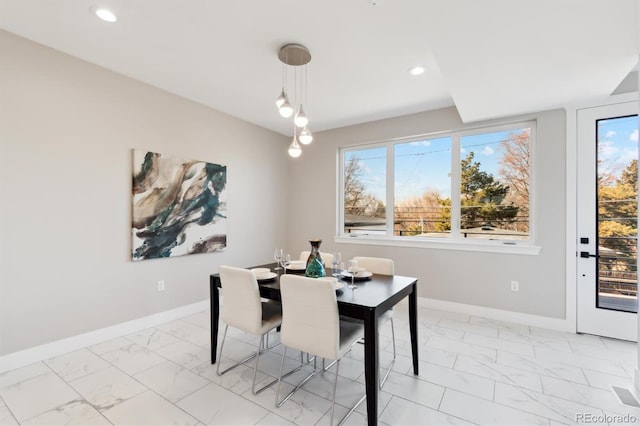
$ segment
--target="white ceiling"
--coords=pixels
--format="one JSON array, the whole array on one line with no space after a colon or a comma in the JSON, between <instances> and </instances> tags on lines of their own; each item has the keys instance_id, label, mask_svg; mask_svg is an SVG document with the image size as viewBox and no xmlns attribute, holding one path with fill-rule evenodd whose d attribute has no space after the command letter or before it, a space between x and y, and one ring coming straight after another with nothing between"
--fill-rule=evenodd
<instances>
[{"instance_id":1,"label":"white ceiling","mask_svg":"<svg viewBox=\"0 0 640 426\"><path fill-rule=\"evenodd\" d=\"M312 132L454 105L465 122L469 122L572 105L609 95L635 66L638 58L638 0L215 0L0 0L0 28L288 136L292 133L292 122L279 116L273 103L281 90L282 68L276 54L281 45L291 42L305 44L313 57L308 67L308 101L305 106ZM118 16L118 22L111 24L98 20L88 9L97 5L110 7ZM407 69L418 64L425 66L427 71L419 77L410 76Z\"/></svg>"}]
</instances>

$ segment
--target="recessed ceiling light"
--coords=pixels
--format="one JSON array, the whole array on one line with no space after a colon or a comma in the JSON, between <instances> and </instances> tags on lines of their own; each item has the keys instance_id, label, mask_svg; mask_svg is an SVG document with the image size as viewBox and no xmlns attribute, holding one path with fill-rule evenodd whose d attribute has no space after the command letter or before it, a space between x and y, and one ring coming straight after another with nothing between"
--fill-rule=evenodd
<instances>
[{"instance_id":1,"label":"recessed ceiling light","mask_svg":"<svg viewBox=\"0 0 640 426\"><path fill-rule=\"evenodd\" d=\"M105 8L96 8L93 10L94 14L104 21L112 23L117 21L117 18L114 13L109 10Z\"/></svg>"},{"instance_id":2,"label":"recessed ceiling light","mask_svg":"<svg viewBox=\"0 0 640 426\"><path fill-rule=\"evenodd\" d=\"M425 72L425 68L421 66L416 66L411 68L410 68L409 72L413 75L415 76L423 74Z\"/></svg>"}]
</instances>

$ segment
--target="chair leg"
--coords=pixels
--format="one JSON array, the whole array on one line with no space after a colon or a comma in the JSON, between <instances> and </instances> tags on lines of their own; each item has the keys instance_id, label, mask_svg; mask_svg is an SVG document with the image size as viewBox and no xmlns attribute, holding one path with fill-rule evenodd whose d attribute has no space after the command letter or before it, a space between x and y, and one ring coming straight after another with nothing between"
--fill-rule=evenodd
<instances>
[{"instance_id":1,"label":"chair leg","mask_svg":"<svg viewBox=\"0 0 640 426\"><path fill-rule=\"evenodd\" d=\"M340 360L338 359L336 363L336 367L334 384L333 389L332 396L331 413L330 422L330 426L333 426L334 413L335 409L335 403L336 391L338 379Z\"/></svg>"},{"instance_id":2,"label":"chair leg","mask_svg":"<svg viewBox=\"0 0 640 426\"><path fill-rule=\"evenodd\" d=\"M390 318L392 335L393 357L391 361L386 369L386 373L380 379L379 383L379 387L381 390L390 373L392 367L395 362L396 358L395 332L393 322L393 318ZM360 344L365 344L364 338L362 338L356 342ZM331 363L327 368L331 367Z\"/></svg>"},{"instance_id":3,"label":"chair leg","mask_svg":"<svg viewBox=\"0 0 640 426\"><path fill-rule=\"evenodd\" d=\"M241 361L236 363L222 371L220 371L220 365L221 365L223 349L226 338L227 331L229 326L225 324L225 329L222 340L219 354L217 364L217 375L220 376L233 369L243 364L257 356L260 352L261 345L262 339L258 345L259 349L258 352L251 355Z\"/></svg>"},{"instance_id":4,"label":"chair leg","mask_svg":"<svg viewBox=\"0 0 640 426\"><path fill-rule=\"evenodd\" d=\"M224 333L223 334L223 338L220 347L220 351L218 356L217 367L216 371L218 376L220 376L226 372L228 370L226 370L221 373L220 371L220 367L222 356L224 344L226 339L226 335L228 330L228 325L225 325Z\"/></svg>"},{"instance_id":5,"label":"chair leg","mask_svg":"<svg viewBox=\"0 0 640 426\"><path fill-rule=\"evenodd\" d=\"M275 403L276 407L279 407L283 404L279 403L278 399L279 397L281 384L283 368L284 368L284 364L286 353L287 348L284 345L282 354L281 365L280 370L278 378L278 383L276 392ZM302 363L302 358L303 356L301 351L300 355L301 359L301 365Z\"/></svg>"},{"instance_id":6,"label":"chair leg","mask_svg":"<svg viewBox=\"0 0 640 426\"><path fill-rule=\"evenodd\" d=\"M274 344L272 345L274 346L269 346L269 333L267 333L265 334L266 338L266 345L263 345L264 348L268 350L270 350L280 345L280 343L279 341Z\"/></svg>"},{"instance_id":7,"label":"chair leg","mask_svg":"<svg viewBox=\"0 0 640 426\"><path fill-rule=\"evenodd\" d=\"M388 366L387 370L384 376L380 381L379 386L380 390L383 386L388 377L392 367L396 359L396 353L395 334L393 320L393 318L390 318L392 337L393 357L391 361Z\"/></svg>"},{"instance_id":8,"label":"chair leg","mask_svg":"<svg viewBox=\"0 0 640 426\"><path fill-rule=\"evenodd\" d=\"M258 391L255 390L257 374L259 363L259 358L260 352L264 342L264 335L261 337L257 346L257 350L255 356L254 373L253 378L252 391L254 395L265 389L268 385L262 388Z\"/></svg>"},{"instance_id":9,"label":"chair leg","mask_svg":"<svg viewBox=\"0 0 640 426\"><path fill-rule=\"evenodd\" d=\"M281 400L278 400L280 392L281 379L294 372L299 370L303 365L302 361L300 366L282 376L282 372L284 367L284 363L286 351L286 347L285 345L283 352L281 364L280 375L278 379L278 385L276 395L276 401L275 403L277 408L281 407L284 403L292 397L294 393L298 390L307 382L317 374L317 370L314 365L314 370L308 376L295 386L295 388ZM301 354L301 362L302 360L302 352Z\"/></svg>"},{"instance_id":10,"label":"chair leg","mask_svg":"<svg viewBox=\"0 0 640 426\"><path fill-rule=\"evenodd\" d=\"M299 370L302 366L302 351L301 354L301 362L299 366L288 372L282 375L282 364L279 379L275 379L271 381L257 390L255 389L256 381L256 376L258 368L258 359L256 359L254 374L253 385L252 389L254 396L260 393L280 380L280 379L288 376ZM286 346L283 352L286 351ZM277 400L277 394L276 397ZM264 344L263 347L264 349Z\"/></svg>"},{"instance_id":11,"label":"chair leg","mask_svg":"<svg viewBox=\"0 0 640 426\"><path fill-rule=\"evenodd\" d=\"M348 418L357 408L360 404L366 400L366 394L364 394L359 400L359 401L355 403L350 410L342 419L338 424L338 426L341 426Z\"/></svg>"},{"instance_id":12,"label":"chair leg","mask_svg":"<svg viewBox=\"0 0 640 426\"><path fill-rule=\"evenodd\" d=\"M338 360L337 359L332 361L332 362L325 366L325 360L323 357L323 371L328 371L333 365L337 363ZM351 351L353 347L356 343L360 343L360 341L357 341L342 355L345 356Z\"/></svg>"},{"instance_id":13,"label":"chair leg","mask_svg":"<svg viewBox=\"0 0 640 426\"><path fill-rule=\"evenodd\" d=\"M288 394L281 400L279 400L281 382L281 378L300 369L303 365L302 352L301 355L301 363L299 367L284 375L281 374L284 368L284 361L286 357L286 345L283 351L280 370L280 375L277 381L278 383L276 394L275 403L276 407L279 408L288 400L292 397L294 393L298 390L307 382L316 375L318 371L326 371L336 363L336 368L335 377L332 394L330 425L333 426L333 422L335 411L335 401L339 371L340 359L335 360L325 367L323 358L323 366L321 370L317 370L316 368L304 379ZM359 400L341 420L338 424L338 426L342 425L346 420L366 398L366 393Z\"/></svg>"},{"instance_id":14,"label":"chair leg","mask_svg":"<svg viewBox=\"0 0 640 426\"><path fill-rule=\"evenodd\" d=\"M269 350L280 344L280 342L278 342L272 346L269 346L268 337L269 331L261 335L258 343L256 352L243 360L232 365L220 372L220 367L222 360L222 355L227 333L229 326L230 325L226 324L218 358L216 371L218 376L220 376L233 369L255 358L254 370L252 386L252 391L255 396L278 381L274 379L274 380L260 388L256 390L257 372L259 368L259 358L261 353L267 350ZM283 378L294 372L295 370L284 375Z\"/></svg>"},{"instance_id":15,"label":"chair leg","mask_svg":"<svg viewBox=\"0 0 640 426\"><path fill-rule=\"evenodd\" d=\"M336 364L336 368L332 399L331 414L330 425L333 426L335 403L337 385L339 373L340 358L331 363L330 365ZM366 394L364 394L351 408L347 414L342 418L338 424L338 426L341 426L357 408L366 398Z\"/></svg>"}]
</instances>

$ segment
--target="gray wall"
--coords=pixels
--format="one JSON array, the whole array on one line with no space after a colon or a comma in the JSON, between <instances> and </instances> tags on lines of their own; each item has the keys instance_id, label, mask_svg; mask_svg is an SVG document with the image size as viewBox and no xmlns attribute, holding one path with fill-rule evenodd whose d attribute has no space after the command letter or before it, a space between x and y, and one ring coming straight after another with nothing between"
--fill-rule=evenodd
<instances>
[{"instance_id":1,"label":"gray wall","mask_svg":"<svg viewBox=\"0 0 640 426\"><path fill-rule=\"evenodd\" d=\"M565 171L565 110L550 111L489 123L475 123L469 127L516 120L537 119L537 138L534 150L536 165L532 174L536 189L534 196L534 212L536 223L536 243L543 248L538 256L488 253L464 251L348 244L334 242L336 215L336 188L337 150L341 147L394 138L464 128L454 107L317 133L313 144L303 148L303 154L292 166L290 174L289 224L288 245L292 252L308 248L308 238L318 237L323 239L322 251L340 250L344 256L365 255L391 257L396 261L396 273L419 277L419 296L441 300L561 319L565 319ZM519 280L520 292L510 290L510 280ZM314 193L313 199L307 196L310 192Z\"/></svg>"},{"instance_id":2,"label":"gray wall","mask_svg":"<svg viewBox=\"0 0 640 426\"><path fill-rule=\"evenodd\" d=\"M2 31L0 35L0 190L0 355L9 353L208 299L208 277L222 263L244 265L270 261L273 247L285 245L286 217L281 207L286 200L285 186L290 159L286 156L287 138ZM187 158L221 163L228 165L228 246L226 252L130 262L132 151L135 147ZM166 280L166 291L156 292L156 281Z\"/></svg>"},{"instance_id":3,"label":"gray wall","mask_svg":"<svg viewBox=\"0 0 640 426\"><path fill-rule=\"evenodd\" d=\"M335 244L337 148L343 146L462 127L455 109L444 109L319 133L297 161L286 157L287 138L10 34L0 30L0 48L3 58L0 74L0 355L6 354L208 299L208 276L222 263L245 265L270 261L274 246L284 246L292 253L308 249L308 238L323 237L322 251L341 250L345 256L364 254L395 258L398 273L420 277L419 296L558 318L565 316L565 199L565 119L563 111L551 111L516 119L537 118L535 213L540 256L532 256L341 244ZM131 200L131 152L135 147L177 156L226 164L228 168L228 247L225 252L137 262L130 262ZM520 280L520 292L509 292L509 281ZM166 292L156 292L156 281L166 280Z\"/></svg>"}]
</instances>

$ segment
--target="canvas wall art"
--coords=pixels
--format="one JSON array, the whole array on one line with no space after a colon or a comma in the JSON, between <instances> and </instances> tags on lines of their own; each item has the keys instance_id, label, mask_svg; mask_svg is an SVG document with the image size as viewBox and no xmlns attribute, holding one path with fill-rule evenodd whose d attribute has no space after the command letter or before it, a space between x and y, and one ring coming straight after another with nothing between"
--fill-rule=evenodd
<instances>
[{"instance_id":1,"label":"canvas wall art","mask_svg":"<svg viewBox=\"0 0 640 426\"><path fill-rule=\"evenodd\" d=\"M178 256L219 251L226 247L226 166L202 161L188 160L143 150L133 150L132 219L132 260L139 260Z\"/></svg>"}]
</instances>

